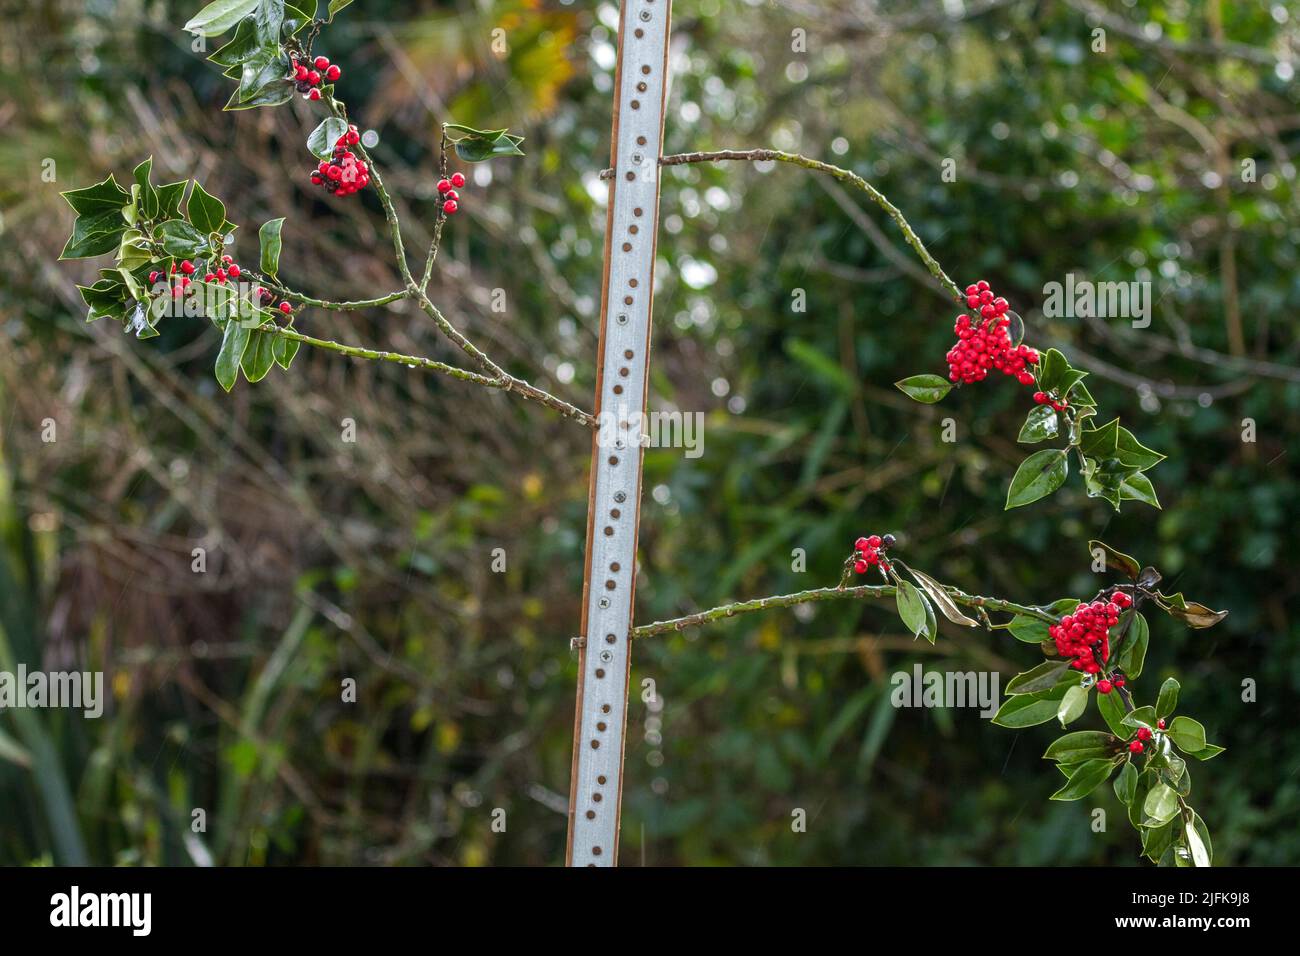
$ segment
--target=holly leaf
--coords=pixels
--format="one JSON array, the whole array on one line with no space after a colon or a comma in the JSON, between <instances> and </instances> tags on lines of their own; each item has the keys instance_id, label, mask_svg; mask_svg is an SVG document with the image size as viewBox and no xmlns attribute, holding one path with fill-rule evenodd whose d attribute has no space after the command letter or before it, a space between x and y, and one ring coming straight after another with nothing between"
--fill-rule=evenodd
<instances>
[{"instance_id":1,"label":"holly leaf","mask_svg":"<svg viewBox=\"0 0 1300 956\"><path fill-rule=\"evenodd\" d=\"M459 136L448 136L460 158L468 162L479 162L498 156L509 156L524 155L519 146L524 138L509 133L508 129L492 130L479 130L459 124L445 124L444 129L450 134L455 133Z\"/></svg>"},{"instance_id":2,"label":"holly leaf","mask_svg":"<svg viewBox=\"0 0 1300 956\"><path fill-rule=\"evenodd\" d=\"M291 364L299 349L301 343L297 340L288 338L281 334L274 334L274 357L277 364L285 370L289 369Z\"/></svg>"},{"instance_id":3,"label":"holly leaf","mask_svg":"<svg viewBox=\"0 0 1300 956\"><path fill-rule=\"evenodd\" d=\"M79 215L92 215L102 213L108 210L119 210L130 203L130 194L116 183L115 179L111 174L105 180L87 187L61 192L62 196Z\"/></svg>"},{"instance_id":4,"label":"holly leaf","mask_svg":"<svg viewBox=\"0 0 1300 956\"><path fill-rule=\"evenodd\" d=\"M1068 473L1068 458L1066 449L1048 449L1031 454L1023 461L1011 481L1004 511L1020 507L1040 499L1056 491L1064 482Z\"/></svg>"},{"instance_id":5,"label":"holly leaf","mask_svg":"<svg viewBox=\"0 0 1300 956\"><path fill-rule=\"evenodd\" d=\"M996 725L1007 728L1018 729L1044 723L1054 718L1059 708L1059 703L1071 685L1062 683L1043 693L1014 695L1004 702L991 722Z\"/></svg>"},{"instance_id":6,"label":"holly leaf","mask_svg":"<svg viewBox=\"0 0 1300 956\"><path fill-rule=\"evenodd\" d=\"M319 159L323 160L332 159L338 140L348 132L348 124L342 119L335 117L328 117L319 124L308 137L307 144L309 151Z\"/></svg>"},{"instance_id":7,"label":"holly leaf","mask_svg":"<svg viewBox=\"0 0 1300 956\"><path fill-rule=\"evenodd\" d=\"M1074 772L1065 785L1049 798L1053 800L1064 801L1079 800L1086 796L1109 777L1115 765L1111 759L1094 759L1083 762Z\"/></svg>"},{"instance_id":8,"label":"holly leaf","mask_svg":"<svg viewBox=\"0 0 1300 956\"><path fill-rule=\"evenodd\" d=\"M1198 751L1183 751L1186 755L1202 761L1209 760L1223 752L1226 748L1216 745L1207 743L1205 747Z\"/></svg>"},{"instance_id":9,"label":"holly leaf","mask_svg":"<svg viewBox=\"0 0 1300 956\"><path fill-rule=\"evenodd\" d=\"M327 22L331 22L336 14L351 4L354 0L329 0L328 9L328 18Z\"/></svg>"},{"instance_id":10,"label":"holly leaf","mask_svg":"<svg viewBox=\"0 0 1300 956\"><path fill-rule=\"evenodd\" d=\"M1139 562L1132 557L1113 548L1101 541L1095 539L1088 541L1088 549L1095 559L1100 555L1104 560L1104 569L1117 572L1123 574L1132 580L1136 580L1139 574L1140 568Z\"/></svg>"},{"instance_id":11,"label":"holly leaf","mask_svg":"<svg viewBox=\"0 0 1300 956\"><path fill-rule=\"evenodd\" d=\"M282 217L268 221L262 225L259 231L260 259L261 272L273 278L278 275L278 267L282 246L281 233L285 218Z\"/></svg>"},{"instance_id":12,"label":"holly leaf","mask_svg":"<svg viewBox=\"0 0 1300 956\"><path fill-rule=\"evenodd\" d=\"M215 377L223 389L228 392L232 389L237 379L244 353L249 344L252 330L233 318L227 321L224 331L222 344L215 363Z\"/></svg>"},{"instance_id":13,"label":"holly leaf","mask_svg":"<svg viewBox=\"0 0 1300 956\"><path fill-rule=\"evenodd\" d=\"M225 207L223 202L206 192L200 183L196 180L187 204L187 214L190 222L199 232L206 235L220 232L225 219Z\"/></svg>"},{"instance_id":14,"label":"holly leaf","mask_svg":"<svg viewBox=\"0 0 1300 956\"><path fill-rule=\"evenodd\" d=\"M1166 784L1162 782L1154 785L1145 798L1143 803L1144 825L1149 827L1160 826L1171 820L1178 813L1178 794Z\"/></svg>"},{"instance_id":15,"label":"holly leaf","mask_svg":"<svg viewBox=\"0 0 1300 956\"><path fill-rule=\"evenodd\" d=\"M1180 688L1179 682L1172 677L1165 680L1160 689L1156 706L1156 713L1159 718L1169 717L1175 709L1177 704Z\"/></svg>"},{"instance_id":16,"label":"holly leaf","mask_svg":"<svg viewBox=\"0 0 1300 956\"><path fill-rule=\"evenodd\" d=\"M1180 716L1173 719L1167 731L1169 736L1181 751L1191 754L1199 753L1204 750L1207 746L1204 726L1190 717Z\"/></svg>"},{"instance_id":17,"label":"holly leaf","mask_svg":"<svg viewBox=\"0 0 1300 956\"><path fill-rule=\"evenodd\" d=\"M899 580L896 590L896 604L898 613L905 626L915 637L925 636L932 645L935 639L934 631L928 628L925 600L915 586L909 582Z\"/></svg>"},{"instance_id":18,"label":"holly leaf","mask_svg":"<svg viewBox=\"0 0 1300 956\"><path fill-rule=\"evenodd\" d=\"M1157 718L1154 707L1147 705L1135 709L1124 716L1121 722L1123 726L1134 729L1145 728L1152 730L1156 730Z\"/></svg>"},{"instance_id":19,"label":"holly leaf","mask_svg":"<svg viewBox=\"0 0 1300 956\"><path fill-rule=\"evenodd\" d=\"M208 57L209 61L228 69L242 64L253 57L261 48L255 21L253 17L245 17L239 21L233 38Z\"/></svg>"},{"instance_id":20,"label":"holly leaf","mask_svg":"<svg viewBox=\"0 0 1300 956\"><path fill-rule=\"evenodd\" d=\"M1038 405L1029 412L1017 438L1020 443L1036 443L1056 437L1059 431L1059 420L1057 412L1049 405Z\"/></svg>"},{"instance_id":21,"label":"holly leaf","mask_svg":"<svg viewBox=\"0 0 1300 956\"><path fill-rule=\"evenodd\" d=\"M1106 424L1094 429L1084 429L1079 444L1084 455L1101 460L1116 458L1119 424L1118 417Z\"/></svg>"},{"instance_id":22,"label":"holly leaf","mask_svg":"<svg viewBox=\"0 0 1300 956\"><path fill-rule=\"evenodd\" d=\"M1113 786L1117 798L1126 806L1131 805L1136 790L1138 774L1131 762L1126 761L1120 773L1116 776Z\"/></svg>"},{"instance_id":23,"label":"holly leaf","mask_svg":"<svg viewBox=\"0 0 1300 956\"><path fill-rule=\"evenodd\" d=\"M1116 663L1128 678L1135 679L1141 675L1149 642L1149 627L1143 615L1130 608L1124 613L1134 615L1132 623L1128 628L1128 632L1118 652Z\"/></svg>"},{"instance_id":24,"label":"holly leaf","mask_svg":"<svg viewBox=\"0 0 1300 956\"><path fill-rule=\"evenodd\" d=\"M952 390L952 384L939 376L932 374L920 374L895 382L896 387L915 401L927 404L933 404L943 399Z\"/></svg>"},{"instance_id":25,"label":"holly leaf","mask_svg":"<svg viewBox=\"0 0 1300 956\"><path fill-rule=\"evenodd\" d=\"M1073 686L1068 689L1059 706L1057 716L1063 728L1081 716L1086 709L1089 695L1088 690L1081 686Z\"/></svg>"},{"instance_id":26,"label":"holly leaf","mask_svg":"<svg viewBox=\"0 0 1300 956\"><path fill-rule=\"evenodd\" d=\"M184 25L183 30L196 35L208 37L221 35L258 7L259 0L214 0L196 14Z\"/></svg>"},{"instance_id":27,"label":"holly leaf","mask_svg":"<svg viewBox=\"0 0 1300 956\"><path fill-rule=\"evenodd\" d=\"M250 340L241 358L241 367L247 380L251 383L255 383L263 379L275 364L274 343L280 337L275 333L252 329Z\"/></svg>"},{"instance_id":28,"label":"holly leaf","mask_svg":"<svg viewBox=\"0 0 1300 956\"><path fill-rule=\"evenodd\" d=\"M1141 471L1145 471L1164 460L1166 456L1150 449L1140 443L1129 430L1120 426L1117 433L1117 446L1116 457L1127 467Z\"/></svg>"},{"instance_id":29,"label":"holly leaf","mask_svg":"<svg viewBox=\"0 0 1300 956\"><path fill-rule=\"evenodd\" d=\"M1009 624L1008 629L1014 638L1022 642L1032 644L1038 644L1050 640L1049 627L1048 623L1037 618L1026 615L1016 615Z\"/></svg>"},{"instance_id":30,"label":"holly leaf","mask_svg":"<svg viewBox=\"0 0 1300 956\"><path fill-rule=\"evenodd\" d=\"M1003 693L1010 695L1018 695L1038 693L1052 689L1060 683L1063 677L1071 674L1068 660L1052 660L1044 662L1025 672L1018 674L1009 681ZM1080 675L1074 674L1076 678Z\"/></svg>"},{"instance_id":31,"label":"holly leaf","mask_svg":"<svg viewBox=\"0 0 1300 956\"><path fill-rule=\"evenodd\" d=\"M177 219L164 222L155 230L162 242L164 250L170 255L182 259L191 259L200 257L208 251L208 241L205 235L201 233L192 225L184 220Z\"/></svg>"},{"instance_id":32,"label":"holly leaf","mask_svg":"<svg viewBox=\"0 0 1300 956\"><path fill-rule=\"evenodd\" d=\"M1116 754L1118 741L1115 736L1102 731L1072 731L1052 742L1043 755L1043 759L1049 759L1068 764L1098 758L1110 758Z\"/></svg>"},{"instance_id":33,"label":"holly leaf","mask_svg":"<svg viewBox=\"0 0 1300 956\"><path fill-rule=\"evenodd\" d=\"M1130 734L1130 729L1124 723L1126 712L1123 702L1118 693L1113 692L1109 694L1098 694L1096 699L1098 711L1112 732L1120 738L1127 738Z\"/></svg>"},{"instance_id":34,"label":"holly leaf","mask_svg":"<svg viewBox=\"0 0 1300 956\"><path fill-rule=\"evenodd\" d=\"M1208 829L1199 815L1193 811L1191 824L1184 823L1184 836L1188 851L1196 867L1208 867L1212 865L1212 845Z\"/></svg>"}]
</instances>

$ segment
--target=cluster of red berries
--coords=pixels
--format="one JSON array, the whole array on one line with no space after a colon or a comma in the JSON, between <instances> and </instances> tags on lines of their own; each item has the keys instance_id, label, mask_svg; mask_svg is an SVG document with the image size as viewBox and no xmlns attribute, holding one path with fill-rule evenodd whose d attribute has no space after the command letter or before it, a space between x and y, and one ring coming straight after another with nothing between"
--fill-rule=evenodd
<instances>
[{"instance_id":1,"label":"cluster of red berries","mask_svg":"<svg viewBox=\"0 0 1300 956\"><path fill-rule=\"evenodd\" d=\"M856 558L854 564L854 571L858 574L866 573L870 566L877 565L884 571L890 571L890 564L884 553L895 544L896 540L892 533L883 536L873 535L858 538L854 546Z\"/></svg>"},{"instance_id":2,"label":"cluster of red berries","mask_svg":"<svg viewBox=\"0 0 1300 956\"><path fill-rule=\"evenodd\" d=\"M351 124L347 130L336 142L332 159L323 161L310 173L310 180L313 185L322 187L335 196L350 195L363 189L370 181L369 165L353 153L349 147L356 145L360 139L356 126Z\"/></svg>"},{"instance_id":3,"label":"cluster of red berries","mask_svg":"<svg viewBox=\"0 0 1300 956\"><path fill-rule=\"evenodd\" d=\"M1122 610L1131 605L1133 599L1125 592L1115 591L1108 601L1097 600L1089 604L1080 603L1072 614L1065 615L1059 622L1048 629L1060 656L1072 658L1071 666L1088 674L1100 674L1110 654L1109 628L1116 623ZM1102 679L1097 682L1098 692L1108 694L1116 687L1123 687L1125 682L1123 675L1117 674L1110 679Z\"/></svg>"},{"instance_id":4,"label":"cluster of red berries","mask_svg":"<svg viewBox=\"0 0 1300 956\"><path fill-rule=\"evenodd\" d=\"M173 297L181 297L189 289L198 270L198 266L190 260L186 259L171 265L171 278L159 270L150 271L148 278L150 286L155 286L161 281L167 281ZM203 281L209 283L224 284L230 280L239 280L243 273L241 268L230 255L223 255L221 259L221 265L203 275ZM262 286L258 286L252 291L258 305L267 306L275 300L275 296ZM288 301L281 301L279 308L282 313L289 314L294 310Z\"/></svg>"},{"instance_id":5,"label":"cluster of red berries","mask_svg":"<svg viewBox=\"0 0 1300 956\"><path fill-rule=\"evenodd\" d=\"M979 319L963 313L957 317L954 327L958 340L946 355L949 366L949 380L968 384L983 380L991 368L1015 377L1023 385L1032 384L1035 379L1028 366L1036 364L1039 359L1037 351L1023 344L1013 346L1009 331L1010 319L1006 314L1010 306L1005 298L995 296L986 280L981 280L966 287L966 300L968 307L978 311Z\"/></svg>"},{"instance_id":6,"label":"cluster of red berries","mask_svg":"<svg viewBox=\"0 0 1300 956\"><path fill-rule=\"evenodd\" d=\"M1041 391L1036 391L1033 396L1033 400L1039 404L1050 404L1052 408L1058 411L1064 410L1068 405L1068 401L1063 397L1058 399L1051 394Z\"/></svg>"},{"instance_id":7,"label":"cluster of red berries","mask_svg":"<svg viewBox=\"0 0 1300 956\"><path fill-rule=\"evenodd\" d=\"M1137 730L1134 740L1130 741L1128 749L1132 753L1140 753L1144 751L1146 742L1151 740L1153 736L1152 731L1146 727L1142 727ZM1165 722L1162 717L1157 723L1158 728L1162 730L1165 728Z\"/></svg>"},{"instance_id":8,"label":"cluster of red berries","mask_svg":"<svg viewBox=\"0 0 1300 956\"><path fill-rule=\"evenodd\" d=\"M453 215L458 211L460 198L457 189L464 187L466 180L462 173L456 172L449 177L441 179L436 186L441 198L443 212L448 215Z\"/></svg>"},{"instance_id":9,"label":"cluster of red berries","mask_svg":"<svg viewBox=\"0 0 1300 956\"><path fill-rule=\"evenodd\" d=\"M327 57L317 55L310 64L298 62L296 58L291 59L292 77L296 90L310 100L319 100L321 96L320 86L327 81L332 83L341 77L341 70L339 66L331 64Z\"/></svg>"}]
</instances>

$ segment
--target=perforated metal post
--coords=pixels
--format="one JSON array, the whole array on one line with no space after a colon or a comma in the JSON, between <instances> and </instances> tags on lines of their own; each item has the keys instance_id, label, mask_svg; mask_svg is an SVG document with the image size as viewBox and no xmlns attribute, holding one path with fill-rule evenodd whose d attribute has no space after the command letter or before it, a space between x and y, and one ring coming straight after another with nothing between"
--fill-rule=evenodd
<instances>
[{"instance_id":1,"label":"perforated metal post","mask_svg":"<svg viewBox=\"0 0 1300 956\"><path fill-rule=\"evenodd\" d=\"M569 809L567 864L577 866L614 866L617 860L626 718L642 466L638 416L646 407L655 251L658 225L659 167L666 89L671 0L625 0L621 11L609 194L595 408L602 425L593 441L584 587L584 641L580 647L574 746ZM631 433L623 431L631 417Z\"/></svg>"}]
</instances>

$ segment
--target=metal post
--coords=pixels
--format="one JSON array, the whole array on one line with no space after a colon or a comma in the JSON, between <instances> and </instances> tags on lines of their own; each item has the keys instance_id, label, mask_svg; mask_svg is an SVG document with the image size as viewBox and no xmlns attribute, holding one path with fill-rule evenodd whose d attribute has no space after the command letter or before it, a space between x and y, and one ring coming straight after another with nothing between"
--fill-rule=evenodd
<instances>
[{"instance_id":1,"label":"metal post","mask_svg":"<svg viewBox=\"0 0 1300 956\"><path fill-rule=\"evenodd\" d=\"M584 626L580 648L566 862L570 865L614 866L617 862L630 657L643 455L638 417L646 408L654 268L658 223L659 167L667 77L671 0L624 0L621 14L609 192L595 410L601 424L593 440L584 585Z\"/></svg>"}]
</instances>

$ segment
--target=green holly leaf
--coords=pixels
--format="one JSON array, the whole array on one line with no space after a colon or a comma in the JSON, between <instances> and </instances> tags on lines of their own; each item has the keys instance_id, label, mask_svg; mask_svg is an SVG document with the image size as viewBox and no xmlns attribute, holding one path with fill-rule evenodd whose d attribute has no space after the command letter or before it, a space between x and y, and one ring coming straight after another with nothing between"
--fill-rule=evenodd
<instances>
[{"instance_id":1,"label":"green holly leaf","mask_svg":"<svg viewBox=\"0 0 1300 956\"><path fill-rule=\"evenodd\" d=\"M1040 363L1040 369L1038 385L1041 390L1049 392L1058 388L1064 374L1070 367L1063 353L1051 347L1043 356Z\"/></svg>"},{"instance_id":2,"label":"green holly leaf","mask_svg":"<svg viewBox=\"0 0 1300 956\"><path fill-rule=\"evenodd\" d=\"M1174 743L1181 750L1190 754L1199 753L1207 747L1205 730L1204 726L1194 719L1183 716L1175 717L1169 727L1167 733Z\"/></svg>"},{"instance_id":3,"label":"green holly leaf","mask_svg":"<svg viewBox=\"0 0 1300 956\"><path fill-rule=\"evenodd\" d=\"M935 639L934 630L929 627L925 600L915 586L906 581L899 581L896 590L896 604L899 616L907 629L916 637L925 636L932 645Z\"/></svg>"},{"instance_id":4,"label":"green holly leaf","mask_svg":"<svg viewBox=\"0 0 1300 956\"><path fill-rule=\"evenodd\" d=\"M1096 699L1098 710L1109 728L1119 738L1127 739L1131 734L1131 730L1123 722L1127 712L1119 693L1113 692L1109 694L1098 694Z\"/></svg>"},{"instance_id":5,"label":"green holly leaf","mask_svg":"<svg viewBox=\"0 0 1300 956\"><path fill-rule=\"evenodd\" d=\"M174 219L180 217L180 210L188 180L183 180L157 187L159 202L159 216L165 219Z\"/></svg>"},{"instance_id":6,"label":"green holly leaf","mask_svg":"<svg viewBox=\"0 0 1300 956\"><path fill-rule=\"evenodd\" d=\"M1059 707L1059 703L1064 697L1070 685L1061 683L1049 690L1041 693L1014 695L1004 702L991 722L997 726L1018 729L1047 722L1055 718Z\"/></svg>"},{"instance_id":7,"label":"green holly leaf","mask_svg":"<svg viewBox=\"0 0 1300 956\"><path fill-rule=\"evenodd\" d=\"M1186 755L1202 761L1209 760L1223 752L1226 748L1217 745L1207 744L1202 750L1196 751L1183 751Z\"/></svg>"},{"instance_id":8,"label":"green holly leaf","mask_svg":"<svg viewBox=\"0 0 1300 956\"><path fill-rule=\"evenodd\" d=\"M285 5L284 0L259 0L255 13L255 21L256 29L259 40L263 46L278 45L280 41L285 11Z\"/></svg>"},{"instance_id":9,"label":"green holly leaf","mask_svg":"<svg viewBox=\"0 0 1300 956\"><path fill-rule=\"evenodd\" d=\"M122 213L122 208L111 208L92 214L79 216L74 223L73 232L59 256L60 260L90 258L116 251L128 227Z\"/></svg>"},{"instance_id":10,"label":"green holly leaf","mask_svg":"<svg viewBox=\"0 0 1300 956\"><path fill-rule=\"evenodd\" d=\"M274 360L284 369L288 370L299 349L301 343L295 339L290 339L280 334L274 334Z\"/></svg>"},{"instance_id":11,"label":"green holly leaf","mask_svg":"<svg viewBox=\"0 0 1300 956\"><path fill-rule=\"evenodd\" d=\"M1009 488L1005 510L1023 506L1040 499L1056 491L1064 482L1068 473L1068 458L1066 449L1047 449L1032 454L1023 461L1013 477Z\"/></svg>"},{"instance_id":12,"label":"green holly leaf","mask_svg":"<svg viewBox=\"0 0 1300 956\"><path fill-rule=\"evenodd\" d=\"M1157 717L1164 718L1172 714L1177 704L1180 688L1179 682L1172 677L1165 680L1160 689L1156 706Z\"/></svg>"},{"instance_id":13,"label":"green holly leaf","mask_svg":"<svg viewBox=\"0 0 1300 956\"><path fill-rule=\"evenodd\" d=\"M251 59L262 47L257 31L255 19L251 17L245 17L239 21L233 38L209 56L208 60L226 69L239 66Z\"/></svg>"},{"instance_id":14,"label":"green holly leaf","mask_svg":"<svg viewBox=\"0 0 1300 956\"><path fill-rule=\"evenodd\" d=\"M1117 753L1118 742L1115 736L1102 731L1088 731L1069 732L1052 742L1044 753L1043 758L1069 764L1082 762L1089 759L1113 757ZM1077 687L1070 690L1081 689Z\"/></svg>"},{"instance_id":15,"label":"green holly leaf","mask_svg":"<svg viewBox=\"0 0 1300 956\"><path fill-rule=\"evenodd\" d=\"M1008 629L1014 638L1022 642L1032 644L1039 644L1050 639L1049 624L1037 618L1026 615L1016 615L1009 624Z\"/></svg>"},{"instance_id":16,"label":"green holly leaf","mask_svg":"<svg viewBox=\"0 0 1300 956\"><path fill-rule=\"evenodd\" d=\"M351 4L354 0L329 0L328 7L328 18L327 22L332 22L335 15L342 10Z\"/></svg>"},{"instance_id":17,"label":"green holly leaf","mask_svg":"<svg viewBox=\"0 0 1300 956\"><path fill-rule=\"evenodd\" d=\"M251 333L250 341L242 356L241 365L246 378L251 383L255 383L263 379L275 364L275 354L274 349L275 341L279 338L278 334L254 329Z\"/></svg>"},{"instance_id":18,"label":"green holly leaf","mask_svg":"<svg viewBox=\"0 0 1300 956\"><path fill-rule=\"evenodd\" d=\"M1093 759L1081 763L1064 786L1049 798L1053 800L1064 801L1079 800L1086 796L1109 777L1115 765L1112 759Z\"/></svg>"},{"instance_id":19,"label":"green holly leaf","mask_svg":"<svg viewBox=\"0 0 1300 956\"><path fill-rule=\"evenodd\" d=\"M1039 405L1029 411L1018 437L1018 441L1022 443L1036 443L1056 437L1059 431L1059 420L1057 412L1049 405Z\"/></svg>"},{"instance_id":20,"label":"green holly leaf","mask_svg":"<svg viewBox=\"0 0 1300 956\"><path fill-rule=\"evenodd\" d=\"M1106 424L1094 429L1085 429L1082 433L1079 444L1082 451L1086 456L1102 460L1115 458L1118 440L1119 422L1118 417Z\"/></svg>"},{"instance_id":21,"label":"green holly leaf","mask_svg":"<svg viewBox=\"0 0 1300 956\"><path fill-rule=\"evenodd\" d=\"M926 404L933 404L943 399L952 389L952 384L939 376L931 374L922 374L910 377L895 383L896 387L914 400Z\"/></svg>"},{"instance_id":22,"label":"green holly leaf","mask_svg":"<svg viewBox=\"0 0 1300 956\"><path fill-rule=\"evenodd\" d=\"M457 124L445 124L444 128L458 155L467 162L478 162L499 156L511 156L524 155L519 146L524 138L513 135L506 129L484 131Z\"/></svg>"},{"instance_id":23,"label":"green holly leaf","mask_svg":"<svg viewBox=\"0 0 1300 956\"><path fill-rule=\"evenodd\" d=\"M1069 687L1059 706L1057 716L1063 728L1083 714L1087 706L1089 695L1088 690L1081 686Z\"/></svg>"},{"instance_id":24,"label":"green holly leaf","mask_svg":"<svg viewBox=\"0 0 1300 956\"><path fill-rule=\"evenodd\" d=\"M1157 718L1154 707L1147 705L1135 709L1124 716L1121 722L1123 726L1134 729L1145 728L1155 731L1157 725Z\"/></svg>"},{"instance_id":25,"label":"green holly leaf","mask_svg":"<svg viewBox=\"0 0 1300 956\"><path fill-rule=\"evenodd\" d=\"M157 228L156 233L161 240L165 251L170 255L182 259L200 258L208 253L209 247L207 237L192 225L184 220L177 219L164 222Z\"/></svg>"},{"instance_id":26,"label":"green holly leaf","mask_svg":"<svg viewBox=\"0 0 1300 956\"><path fill-rule=\"evenodd\" d=\"M281 217L264 223L259 231L260 259L261 272L273 278L278 275L278 267L282 246L281 233L285 218Z\"/></svg>"},{"instance_id":27,"label":"green holly leaf","mask_svg":"<svg viewBox=\"0 0 1300 956\"><path fill-rule=\"evenodd\" d=\"M1150 479L1140 472L1135 472L1122 480L1119 490L1121 500L1137 500L1156 508L1161 509L1154 487Z\"/></svg>"},{"instance_id":28,"label":"green holly leaf","mask_svg":"<svg viewBox=\"0 0 1300 956\"><path fill-rule=\"evenodd\" d=\"M1166 456L1150 449L1138 442L1129 430L1120 426L1117 435L1117 449L1116 456L1125 467L1145 471L1164 460Z\"/></svg>"},{"instance_id":29,"label":"green holly leaf","mask_svg":"<svg viewBox=\"0 0 1300 956\"><path fill-rule=\"evenodd\" d=\"M207 193L199 182L195 181L187 205L187 214L190 222L199 232L205 235L220 232L225 221L225 206L220 200Z\"/></svg>"},{"instance_id":30,"label":"green holly leaf","mask_svg":"<svg viewBox=\"0 0 1300 956\"><path fill-rule=\"evenodd\" d=\"M337 141L348 132L348 123L342 119L331 116L322 121L310 134L307 141L307 146L310 152L320 160L332 159Z\"/></svg>"},{"instance_id":31,"label":"green holly leaf","mask_svg":"<svg viewBox=\"0 0 1300 956\"><path fill-rule=\"evenodd\" d=\"M1143 802L1144 826L1152 827L1161 826L1171 820L1178 813L1178 794L1165 783L1156 783L1147 794Z\"/></svg>"},{"instance_id":32,"label":"green holly leaf","mask_svg":"<svg viewBox=\"0 0 1300 956\"><path fill-rule=\"evenodd\" d=\"M129 193L116 183L115 179L111 174L105 180L87 187L62 192L61 195L78 214L83 216L99 214L109 210L119 210L130 203Z\"/></svg>"},{"instance_id":33,"label":"green holly leaf","mask_svg":"<svg viewBox=\"0 0 1300 956\"><path fill-rule=\"evenodd\" d=\"M1015 695L1039 693L1053 688L1065 678L1072 676L1076 678L1072 683L1077 683L1078 674L1070 670L1068 660L1051 660L1044 662L1025 672L1018 674L1009 681L1003 693L1010 695Z\"/></svg>"},{"instance_id":34,"label":"green holly leaf","mask_svg":"<svg viewBox=\"0 0 1300 956\"><path fill-rule=\"evenodd\" d=\"M1128 678L1135 679L1141 675L1149 642L1149 627L1143 615L1130 608L1123 613L1134 615L1132 624L1128 628L1127 635L1118 651L1117 664ZM1122 627L1120 633L1124 633Z\"/></svg>"},{"instance_id":35,"label":"green holly leaf","mask_svg":"<svg viewBox=\"0 0 1300 956\"><path fill-rule=\"evenodd\" d=\"M1201 817L1193 811L1191 825L1184 824L1184 838L1193 863L1197 867L1208 867L1212 865L1212 845L1209 832Z\"/></svg>"},{"instance_id":36,"label":"green holly leaf","mask_svg":"<svg viewBox=\"0 0 1300 956\"><path fill-rule=\"evenodd\" d=\"M216 360L215 369L215 376L222 388L228 392L232 389L237 379L244 353L249 344L252 330L233 318L227 321L224 331L222 344Z\"/></svg>"},{"instance_id":37,"label":"green holly leaf","mask_svg":"<svg viewBox=\"0 0 1300 956\"><path fill-rule=\"evenodd\" d=\"M196 35L209 37L221 35L257 8L261 0L214 0L203 8L184 25L183 30Z\"/></svg>"},{"instance_id":38,"label":"green holly leaf","mask_svg":"<svg viewBox=\"0 0 1300 956\"><path fill-rule=\"evenodd\" d=\"M1117 798L1128 807L1132 802L1136 791L1138 774L1131 762L1126 761L1120 773L1116 776L1113 786Z\"/></svg>"}]
</instances>

